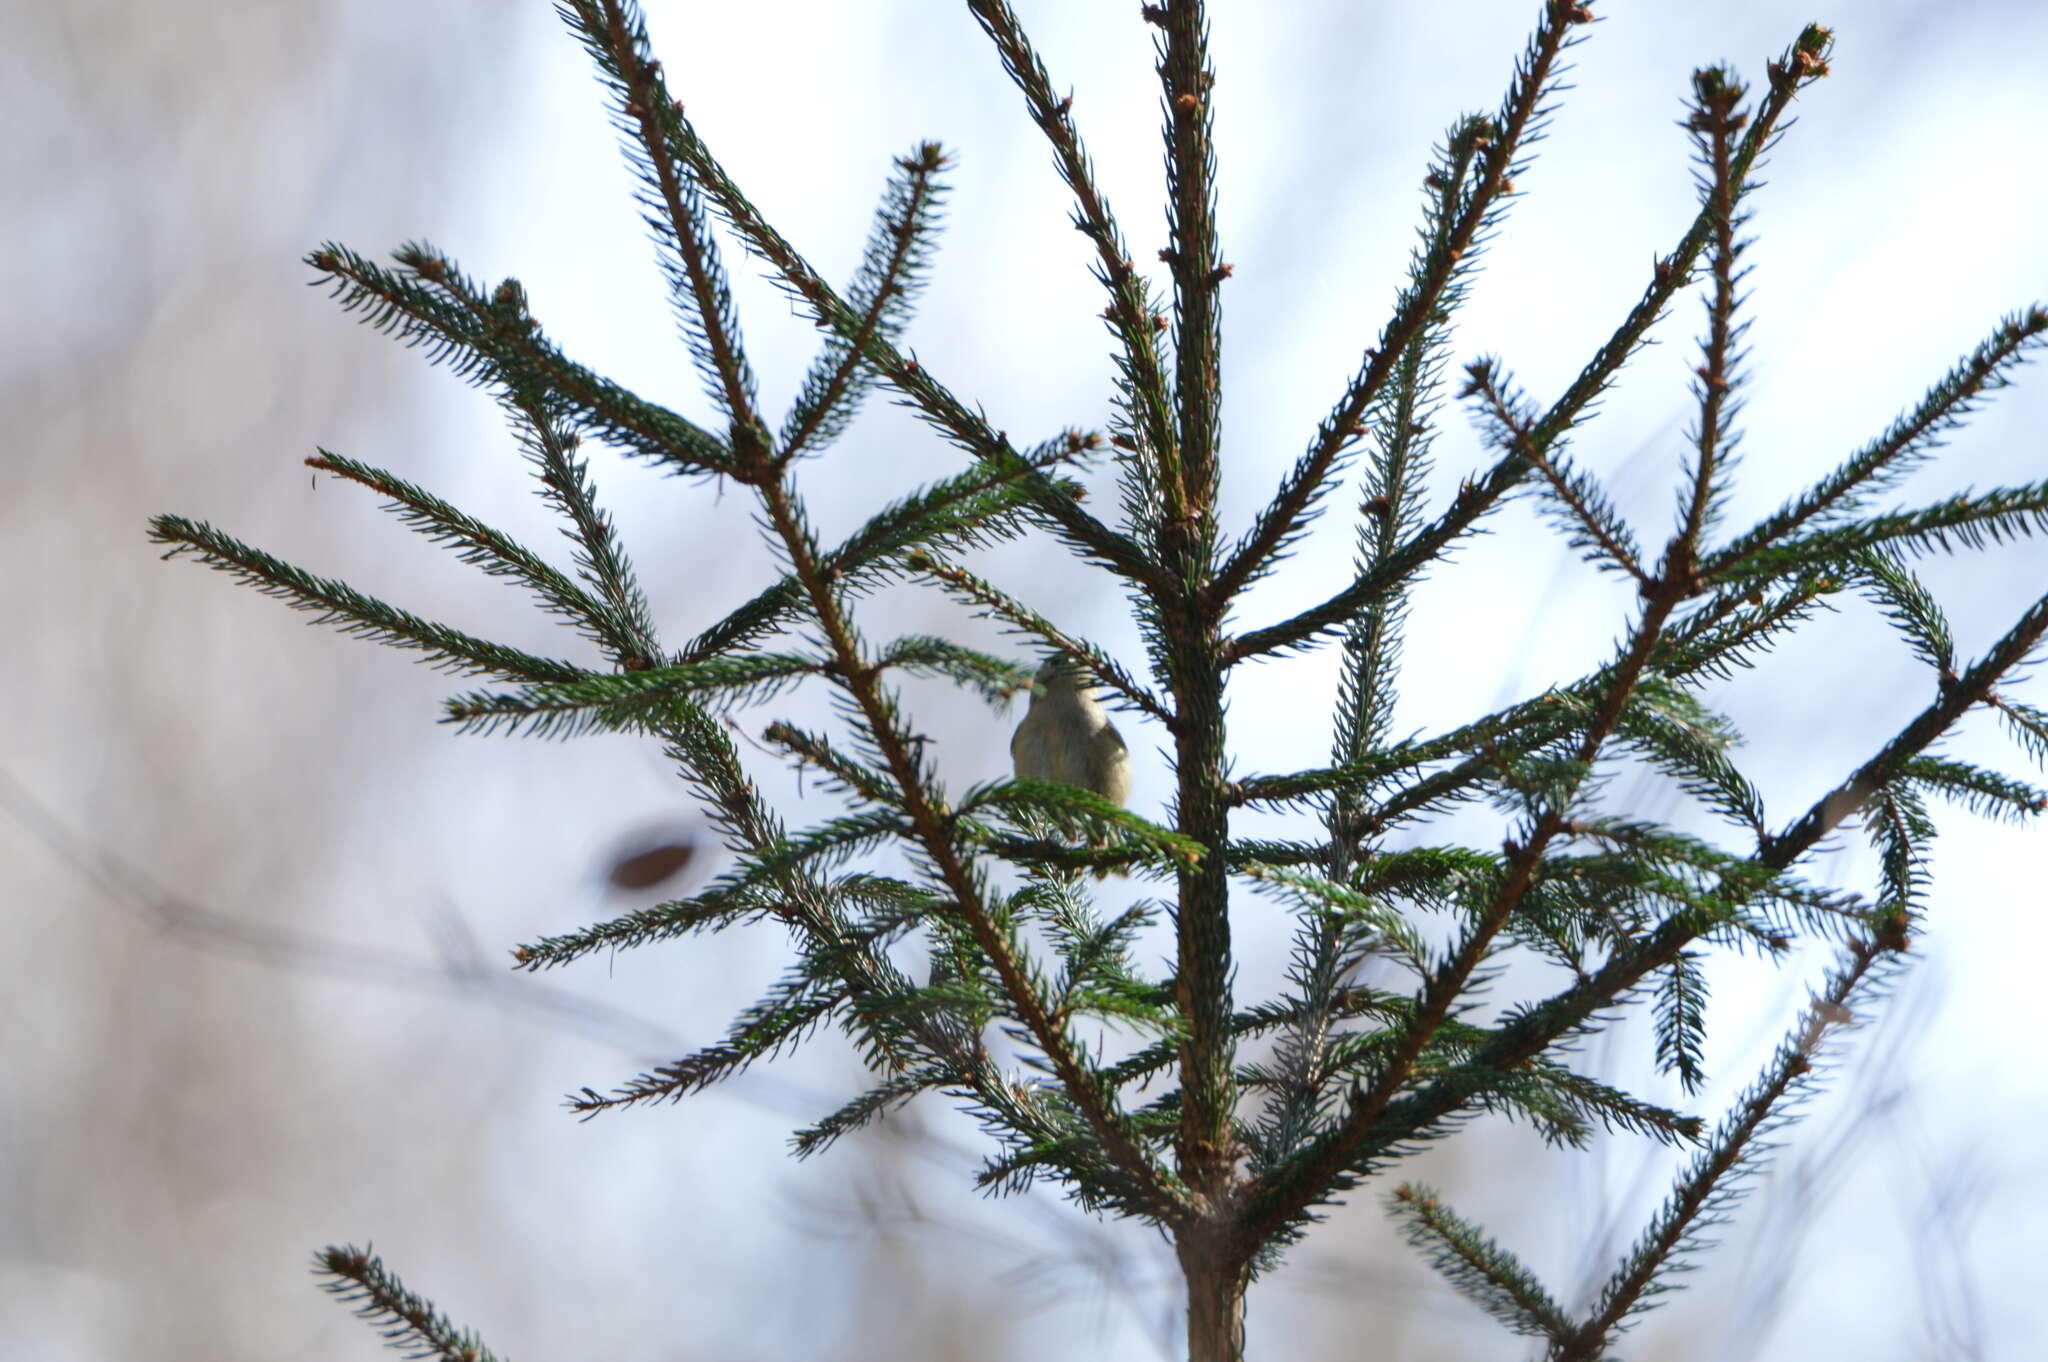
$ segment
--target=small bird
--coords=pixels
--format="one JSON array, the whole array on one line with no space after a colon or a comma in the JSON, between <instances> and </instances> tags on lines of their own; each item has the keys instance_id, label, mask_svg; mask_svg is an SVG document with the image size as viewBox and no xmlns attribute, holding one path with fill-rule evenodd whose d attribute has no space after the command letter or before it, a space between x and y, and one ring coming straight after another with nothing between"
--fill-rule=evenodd
<instances>
[{"instance_id":1,"label":"small bird","mask_svg":"<svg viewBox=\"0 0 2048 1362\"><path fill-rule=\"evenodd\" d=\"M1017 728L1010 746L1016 777L1057 782L1091 791L1122 807L1128 798L1132 782L1126 744L1095 695L1100 685L1086 666L1058 654L1046 661L1036 674L1029 709Z\"/></svg>"}]
</instances>

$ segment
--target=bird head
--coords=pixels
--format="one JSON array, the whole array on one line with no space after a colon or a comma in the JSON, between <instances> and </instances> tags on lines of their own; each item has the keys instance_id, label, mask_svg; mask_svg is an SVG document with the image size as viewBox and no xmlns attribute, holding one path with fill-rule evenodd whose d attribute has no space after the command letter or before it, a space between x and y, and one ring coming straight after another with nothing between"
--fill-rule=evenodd
<instances>
[{"instance_id":1,"label":"bird head","mask_svg":"<svg viewBox=\"0 0 2048 1362\"><path fill-rule=\"evenodd\" d=\"M1033 686L1034 696L1068 693L1086 694L1093 691L1099 683L1093 671L1084 664L1063 654L1053 654L1046 659L1036 673Z\"/></svg>"}]
</instances>

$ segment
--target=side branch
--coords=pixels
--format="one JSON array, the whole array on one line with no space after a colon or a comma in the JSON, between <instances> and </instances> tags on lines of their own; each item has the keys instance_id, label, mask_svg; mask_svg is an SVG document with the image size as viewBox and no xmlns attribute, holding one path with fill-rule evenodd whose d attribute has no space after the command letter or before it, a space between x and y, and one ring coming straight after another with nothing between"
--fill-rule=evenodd
<instances>
[{"instance_id":1,"label":"side branch","mask_svg":"<svg viewBox=\"0 0 2048 1362\"><path fill-rule=\"evenodd\" d=\"M1461 395L1479 398L1486 419L1494 428L1495 443L1511 453L1519 453L1544 479L1576 530L1571 540L1574 547L1591 547L1640 585L1647 586L1651 579L1640 563L1640 553L1631 531L1594 483L1568 466L1561 468L1548 451L1535 443L1537 421L1519 407L1493 362L1481 359L1468 367L1468 384Z\"/></svg>"},{"instance_id":2,"label":"side branch","mask_svg":"<svg viewBox=\"0 0 2048 1362\"><path fill-rule=\"evenodd\" d=\"M1369 1130L1359 1132L1342 1161L1334 1157L1335 1136L1316 1143L1295 1173L1276 1179L1248 1214L1248 1226L1261 1235L1276 1233L1312 1202L1340 1189L1384 1152L1439 1124L1471 1099L1473 1075L1508 1072L1535 1059L1556 1042L1580 1030L1724 919L1692 911L1672 916L1574 987L1513 1015L1457 1069L1388 1104ZM2048 633L2048 596L2041 598L1982 658L1835 791L1822 798L1789 831L1768 841L1753 860L1773 872L1787 870L1844 821L1974 705L1983 702L2001 677L2023 663ZM1742 906L1739 890L1729 895L1727 913Z\"/></svg>"},{"instance_id":3,"label":"side branch","mask_svg":"<svg viewBox=\"0 0 2048 1362\"><path fill-rule=\"evenodd\" d=\"M1525 835L1510 844L1499 888L1442 967L1431 972L1394 1048L1368 1088L1355 1093L1344 1119L1329 1133L1311 1143L1279 1170L1252 1214L1255 1240L1273 1233L1346 1173L1413 1075L1430 1042L1450 1017L1497 938L1534 884L1549 844L1570 825L1568 811L1559 799L1535 812ZM1581 784L1620 720L1629 698L1654 653L1667 620L1681 597L1678 589L1666 582L1651 583L1642 614L1591 713L1573 755L1581 770L1572 787Z\"/></svg>"},{"instance_id":4,"label":"side branch","mask_svg":"<svg viewBox=\"0 0 2048 1362\"><path fill-rule=\"evenodd\" d=\"M669 409L651 403L568 359L539 333L536 321L521 308L517 316L495 314L476 286L432 248L414 242L395 253L404 271L391 272L338 245L326 245L309 254L306 261L333 281L344 310L364 313L367 323L425 351L432 362L448 361L459 377L505 390L529 377L542 384L572 410L579 424L621 447L690 472L733 474L737 470L729 449L716 436Z\"/></svg>"},{"instance_id":5,"label":"side branch","mask_svg":"<svg viewBox=\"0 0 2048 1362\"><path fill-rule=\"evenodd\" d=\"M1158 350L1151 298L1108 203L1095 182L1093 168L1073 124L1071 97L1055 98L1050 78L1006 0L968 0L969 7L995 44L1006 69L1025 96L1032 118L1051 144L1060 173L1075 197L1074 225L1094 244L1099 258L1095 274L1112 298L1105 315L1122 344L1124 368L1141 432L1165 468L1164 488L1171 498L1179 495L1178 455L1168 386ZM1180 506L1169 506L1170 513L1180 514Z\"/></svg>"},{"instance_id":6,"label":"side branch","mask_svg":"<svg viewBox=\"0 0 2048 1362\"><path fill-rule=\"evenodd\" d=\"M1788 1101L1810 1086L1817 1056L1831 1030L1852 1020L1848 1004L1882 961L1907 947L1902 929L1876 941L1854 938L1847 944L1846 957L1831 975L1825 992L1814 999L1798 1026L1781 1044L1772 1062L1718 1129L1619 1270L1607 1284L1592 1315L1554 1340L1549 1362L1597 1362L1606 1356L1610 1337L1652 1298L1657 1278L1736 1194L1730 1184L1754 1166L1767 1147L1759 1145L1771 1126L1782 1119Z\"/></svg>"},{"instance_id":7,"label":"side branch","mask_svg":"<svg viewBox=\"0 0 2048 1362\"><path fill-rule=\"evenodd\" d=\"M1086 668L1095 679L1115 693L1126 706L1149 715L1177 732L1179 719L1168 706L1104 651L1059 629L1051 621L977 575L918 551L906 558L906 566L924 573L957 596L982 608L981 612L1036 638Z\"/></svg>"},{"instance_id":8,"label":"side branch","mask_svg":"<svg viewBox=\"0 0 2048 1362\"><path fill-rule=\"evenodd\" d=\"M1215 601L1229 601L1288 539L1300 519L1317 498L1341 453L1356 436L1363 418L1410 344L1422 333L1465 254L1475 248L1497 200L1507 189L1524 138L1537 118L1570 27L1589 17L1581 4L1552 0L1484 151L1479 180L1462 216L1456 220L1427 272L1382 332L1376 349L1368 350L1364 369L1322 425L1309 452L1284 483L1256 529L1224 566L1213 588ZM1353 611L1346 608L1337 618L1348 618Z\"/></svg>"},{"instance_id":9,"label":"side branch","mask_svg":"<svg viewBox=\"0 0 2048 1362\"><path fill-rule=\"evenodd\" d=\"M1038 494L1038 508L1070 542L1120 575L1160 593L1171 588L1166 573L1133 541L1088 513L1073 494L1036 469L1029 469L1003 432L991 428L984 416L965 407L953 393L881 335L871 334L864 341L866 357L931 425L972 456L1005 472L1012 471ZM753 253L776 270L785 288L816 320L850 343L860 333L861 317L761 215L723 170L679 111L676 115L676 144L719 212Z\"/></svg>"},{"instance_id":10,"label":"side branch","mask_svg":"<svg viewBox=\"0 0 2048 1362\"><path fill-rule=\"evenodd\" d=\"M888 203L877 220L875 238L881 249L873 264L873 293L862 309L856 335L845 341L837 362L816 376L815 392L806 391L808 403L794 423L785 429L778 467L795 459L822 431L829 431L843 401L853 394L869 341L882 332L892 315L902 315L901 299L910 291L912 270L919 261L925 231L929 230L938 188L934 178L947 161L938 143L926 141L914 155L896 161L904 179L897 188L901 203L893 218L887 213ZM861 290L858 283L852 293L858 298Z\"/></svg>"},{"instance_id":11,"label":"side branch","mask_svg":"<svg viewBox=\"0 0 2048 1362\"><path fill-rule=\"evenodd\" d=\"M701 337L705 366L732 424L735 439L765 440L765 430L755 406L755 383L741 347L729 292L697 191L686 167L679 165L670 142L678 114L661 78L659 62L648 56L648 39L637 5L614 0L573 0L573 7L591 49L608 76L615 78L622 101L619 114L630 123L646 162L665 222L660 224L680 264L687 317Z\"/></svg>"},{"instance_id":12,"label":"side branch","mask_svg":"<svg viewBox=\"0 0 2048 1362\"><path fill-rule=\"evenodd\" d=\"M1226 646L1230 663L1305 644L1349 620L1364 603L1395 587L1439 553L1525 478L1531 465L1521 452L1510 451L1478 480L1464 482L1450 507L1394 554L1332 598L1285 621L1240 635ZM1659 261L1642 299L1531 433L1531 445L1541 451L1576 422L1638 348L1692 272L1713 233L1715 217L1711 207L1703 207L1672 254ZM1734 182L1746 182L1797 92L1826 71L1819 55L1829 43L1827 30L1809 25L1783 61L1772 64L1771 92L1763 99L1730 164ZM1377 360L1364 381L1384 373Z\"/></svg>"},{"instance_id":13,"label":"side branch","mask_svg":"<svg viewBox=\"0 0 2048 1362\"><path fill-rule=\"evenodd\" d=\"M376 1329L390 1347L405 1350L408 1357L441 1359L445 1362L499 1362L496 1356L472 1332L457 1329L429 1300L410 1290L367 1249L333 1246L316 1255L313 1272L325 1279L319 1285Z\"/></svg>"},{"instance_id":14,"label":"side branch","mask_svg":"<svg viewBox=\"0 0 2048 1362\"><path fill-rule=\"evenodd\" d=\"M1941 434L1959 425L1986 395L2011 383L2010 373L2048 339L2048 308L2037 305L2005 319L1994 333L1948 372L1918 405L1797 500L1763 520L1712 556L1707 568L1716 575L1733 572L1753 556L1784 541L1810 521L1829 522L1860 507L1870 495L1894 483L1939 447Z\"/></svg>"}]
</instances>

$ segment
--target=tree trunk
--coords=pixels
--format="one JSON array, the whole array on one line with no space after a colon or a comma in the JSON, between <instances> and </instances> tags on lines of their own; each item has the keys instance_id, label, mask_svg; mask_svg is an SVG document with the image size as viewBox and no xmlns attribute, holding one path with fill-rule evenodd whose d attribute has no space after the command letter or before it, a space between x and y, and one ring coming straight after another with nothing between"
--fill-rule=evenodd
<instances>
[{"instance_id":1,"label":"tree trunk","mask_svg":"<svg viewBox=\"0 0 2048 1362\"><path fill-rule=\"evenodd\" d=\"M1242 1362L1244 1355L1244 1310L1250 1268L1234 1245L1219 1236L1198 1231L1184 1232L1176 1247L1186 1284L1188 1304L1187 1329L1189 1362Z\"/></svg>"}]
</instances>

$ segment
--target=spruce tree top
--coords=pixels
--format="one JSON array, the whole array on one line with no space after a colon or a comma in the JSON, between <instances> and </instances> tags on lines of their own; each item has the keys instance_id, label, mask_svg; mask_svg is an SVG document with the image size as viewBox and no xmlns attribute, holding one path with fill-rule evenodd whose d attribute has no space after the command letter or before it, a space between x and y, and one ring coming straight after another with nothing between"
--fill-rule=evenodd
<instances>
[{"instance_id":1,"label":"spruce tree top","mask_svg":"<svg viewBox=\"0 0 2048 1362\"><path fill-rule=\"evenodd\" d=\"M926 1092L974 1112L992 1141L982 1185L1013 1191L1044 1179L1091 1209L1164 1229L1187 1277L1190 1357L1241 1357L1245 1290L1319 1214L1480 1110L1505 1113L1573 1146L1607 1127L1692 1150L1668 1200L1594 1300L1570 1307L1427 1187L1399 1183L1388 1206L1458 1289L1558 1359L1600 1359L1731 1204L1770 1131L1812 1085L1825 1041L1898 967L1925 892L1930 795L2021 818L2048 808L2037 788L1939 755L1939 739L1970 711L1993 708L2036 762L2048 756L2048 714L2002 686L2048 633L2048 596L2032 603L1984 654L1964 657L1911 562L2048 526L2048 481L1896 507L1882 498L2043 342L2048 311L2023 308L1826 477L1753 525L1725 524L1740 405L1748 195L1799 94L1828 72L1832 34L1809 25L1751 86L1720 65L1695 74L1684 119L1697 163L1698 211L1567 388L1539 401L1485 356L1450 374L1456 315L1514 201L1539 187L1531 161L1571 46L1592 31L1588 6L1545 0L1500 105L1454 122L1423 176L1422 230L1394 305L1341 394L1248 524L1219 516L1220 303L1233 269L1217 237L1212 68L1203 0L1142 6L1157 39L1170 246L1135 262L1057 85L1004 0L967 0L1073 194L1072 223L1091 243L1117 375L1107 424L1015 445L902 340L933 259L948 157L930 142L895 161L858 271L835 287L761 217L684 117L630 0L567 0L557 8L599 69L704 399L688 414L648 402L577 363L546 336L517 280L486 287L424 243L381 265L335 243L307 257L344 307L492 392L575 548L565 567L395 474L324 450L309 464L378 493L405 524L527 592L579 637L570 658L540 655L428 620L177 515L153 521L156 540L332 624L485 683L449 700L444 718L466 732L640 732L661 743L732 853L727 869L695 895L516 947L525 971L716 930L779 930L793 946L789 971L713 1046L568 1105L582 1116L681 1098L836 1026L858 1045L875 1085L794 1136L806 1156ZM1513 501L1531 502L1586 561L1636 587L1620 644L1580 677L1444 732L1397 740L1390 723L1413 584ZM1735 734L1700 698L1846 592L1873 599L1927 667L1925 708L1809 810L1771 811L1728 754ZM1095 679L1126 725L1171 750L1175 793L1157 820L1070 785L1024 777L948 789L894 687L899 674L939 676L1004 707L1048 655ZM784 567L691 640L663 639L583 458L587 438L676 472L744 487ZM1704 960L1716 949L1786 954L1801 935L1834 941L1839 961L1758 1080L1717 1124L1594 1079L1572 1065L1576 1042L1644 1014L1664 1067L1697 1089L1705 1022ZM1693 290L1706 304L1674 515L1661 528L1629 524L1576 453L1582 425L1676 299ZM959 472L896 497L840 543L814 532L802 494L804 460L824 455L878 385L960 451ZM1343 655L1327 766L1275 773L1234 766L1225 703L1237 667L1330 646ZM1044 535L1096 568L1130 601L1144 655L1120 658L958 561L966 549ZM778 421L747 358L720 253L737 241L827 336ZM820 778L793 828L763 801L729 725L796 685L828 687L838 704L829 732L769 721L763 741ZM489 1357L362 1250L328 1249L318 1269L417 1356ZM1002 657L935 636L870 640L858 622L871 594L930 588L1030 640ZM1353 570L1289 618L1255 618L1239 603L1336 504L1358 547ZM1272 999L1236 997L1232 905L1252 893L1285 903L1296 919L1288 987ZM1616 804L1604 778L1629 762L1665 772L1731 829L1718 841L1688 835ZM1435 429L1455 394L1492 452L1444 502L1423 495ZM1852 828L1879 848L1881 876L1866 894L1823 889L1798 871L1825 838ZM1494 846L1445 842L1436 814L1489 800L1506 832ZM1543 990L1502 1000L1489 991L1512 956L1548 963ZM1296 810L1300 831L1281 841L1239 836L1236 811ZM1149 970L1134 945L1155 922L1170 933L1170 968ZM1105 911L1092 872L1127 875L1143 896ZM881 849L903 853L903 874L868 868Z\"/></svg>"}]
</instances>

